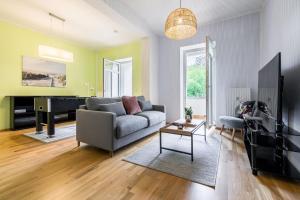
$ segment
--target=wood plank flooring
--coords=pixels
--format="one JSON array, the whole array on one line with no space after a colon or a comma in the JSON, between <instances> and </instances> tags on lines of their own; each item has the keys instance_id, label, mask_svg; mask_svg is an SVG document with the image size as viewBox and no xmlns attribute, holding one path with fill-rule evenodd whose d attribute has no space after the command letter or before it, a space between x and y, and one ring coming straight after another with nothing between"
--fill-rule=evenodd
<instances>
[{"instance_id":1,"label":"wood plank flooring","mask_svg":"<svg viewBox=\"0 0 300 200\"><path fill-rule=\"evenodd\" d=\"M74 137L69 139L49 144L43 144L21 134L31 132L35 129L28 129L21 131L8 131L0 132L0 199L6 200L11 199L28 199L32 200L39 199L91 199L120 199L124 200L129 199L198 199L218 200L273 199L300 199L300 184L264 174L255 177L251 173L247 156L239 132L233 143L230 139L230 134L224 132L223 134L217 182L215 189L170 175L125 162L120 159L136 150L155 137L151 136L119 151L111 159L107 152L85 145L78 148ZM217 134L215 130L211 130L209 134Z\"/></svg>"}]
</instances>

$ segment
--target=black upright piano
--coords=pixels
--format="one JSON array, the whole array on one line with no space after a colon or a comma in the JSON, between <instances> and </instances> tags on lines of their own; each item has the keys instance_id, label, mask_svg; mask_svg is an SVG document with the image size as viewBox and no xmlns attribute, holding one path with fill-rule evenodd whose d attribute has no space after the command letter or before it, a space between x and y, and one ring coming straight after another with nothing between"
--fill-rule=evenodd
<instances>
[{"instance_id":1,"label":"black upright piano","mask_svg":"<svg viewBox=\"0 0 300 200\"><path fill-rule=\"evenodd\" d=\"M36 133L38 134L43 132L43 115L47 114L47 131L48 137L54 137L55 135L55 115L58 113L64 113L75 114L76 109L78 109L80 105L84 105L85 103L85 98L83 97L73 97L75 96L69 97L49 96L45 96L43 97L35 97L34 100L34 108L36 115Z\"/></svg>"}]
</instances>

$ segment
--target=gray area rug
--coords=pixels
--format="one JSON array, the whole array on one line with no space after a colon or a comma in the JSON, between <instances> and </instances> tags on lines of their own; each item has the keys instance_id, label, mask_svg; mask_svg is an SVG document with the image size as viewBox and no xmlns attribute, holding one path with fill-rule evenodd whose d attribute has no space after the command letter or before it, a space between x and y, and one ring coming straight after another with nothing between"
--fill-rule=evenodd
<instances>
[{"instance_id":1,"label":"gray area rug","mask_svg":"<svg viewBox=\"0 0 300 200\"><path fill-rule=\"evenodd\" d=\"M55 137L53 138L49 138L46 131L42 131L44 132L40 134L36 134L36 132L23 134L26 136L40 141L44 143L48 143L57 141L72 137L76 135L76 125L70 125L68 126L67 126L55 128Z\"/></svg>"},{"instance_id":2,"label":"gray area rug","mask_svg":"<svg viewBox=\"0 0 300 200\"><path fill-rule=\"evenodd\" d=\"M217 134L210 134L207 138L206 143L203 136L194 136L194 160L192 163L190 155L183 154L166 150L162 150L162 154L159 154L159 138L157 137L137 151L122 160L124 160L139 165L143 166L180 177L191 181L213 187L215 187L216 181L221 143L221 137ZM184 151L190 152L190 137L167 134L163 134L162 139L162 146L165 147L172 148Z\"/></svg>"}]
</instances>

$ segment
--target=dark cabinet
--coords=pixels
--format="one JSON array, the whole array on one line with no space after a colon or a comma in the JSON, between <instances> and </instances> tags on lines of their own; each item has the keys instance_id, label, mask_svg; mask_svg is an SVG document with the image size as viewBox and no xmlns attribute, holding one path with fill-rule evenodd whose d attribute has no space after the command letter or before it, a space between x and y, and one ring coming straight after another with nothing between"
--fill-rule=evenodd
<instances>
[{"instance_id":1,"label":"dark cabinet","mask_svg":"<svg viewBox=\"0 0 300 200\"><path fill-rule=\"evenodd\" d=\"M11 96L10 99L10 127L12 130L24 128L29 127L34 127L35 125L35 120L34 101L34 97L32 96Z\"/></svg>"}]
</instances>

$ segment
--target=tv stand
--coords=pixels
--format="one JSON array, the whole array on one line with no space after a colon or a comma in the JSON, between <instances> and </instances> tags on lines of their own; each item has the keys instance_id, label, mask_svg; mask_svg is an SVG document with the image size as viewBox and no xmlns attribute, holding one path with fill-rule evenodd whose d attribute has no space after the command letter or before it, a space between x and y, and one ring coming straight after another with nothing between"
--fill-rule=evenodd
<instances>
[{"instance_id":1,"label":"tv stand","mask_svg":"<svg viewBox=\"0 0 300 200\"><path fill-rule=\"evenodd\" d=\"M252 172L252 174L256 176L260 172L266 172L271 173L275 175L282 176L294 179L300 179L300 133L293 130L287 127L283 128L281 132L268 132L262 129L257 121L253 120L245 119L246 123L244 134L244 141L246 150L249 160Z\"/></svg>"}]
</instances>

